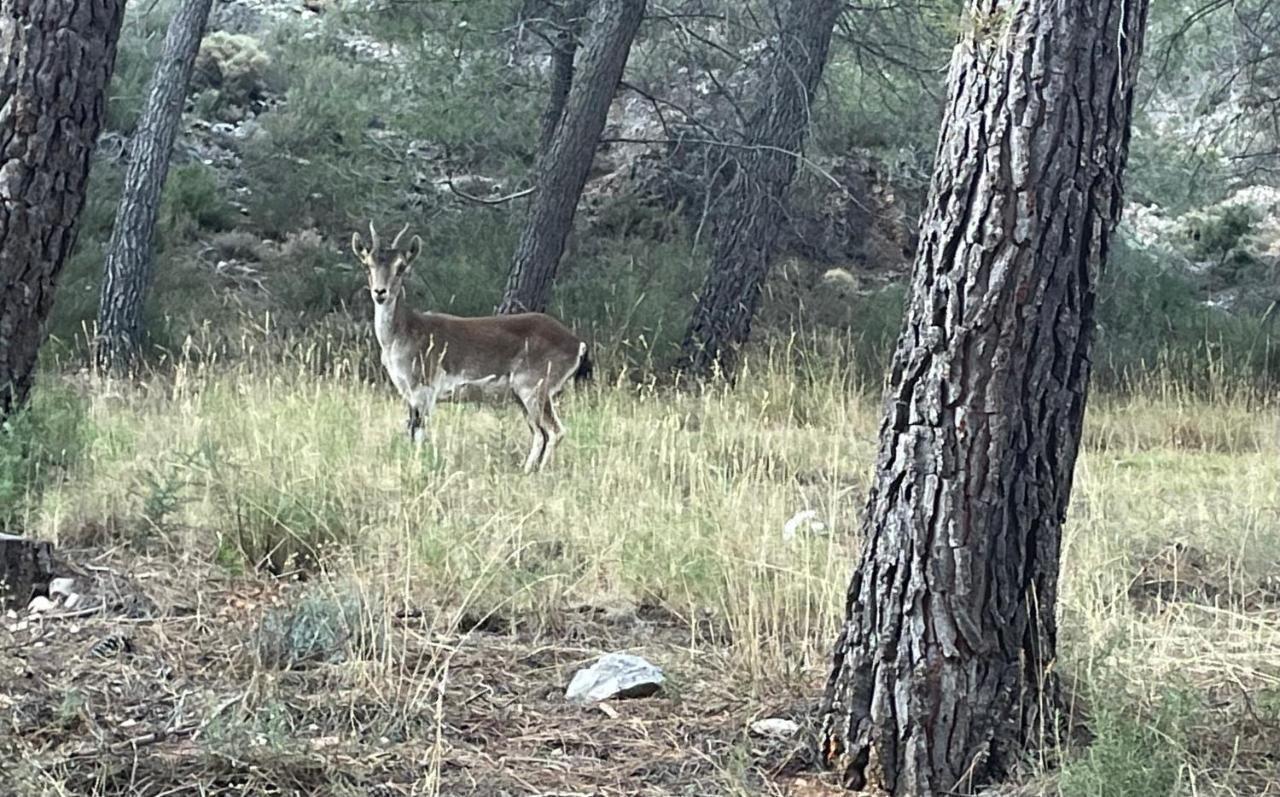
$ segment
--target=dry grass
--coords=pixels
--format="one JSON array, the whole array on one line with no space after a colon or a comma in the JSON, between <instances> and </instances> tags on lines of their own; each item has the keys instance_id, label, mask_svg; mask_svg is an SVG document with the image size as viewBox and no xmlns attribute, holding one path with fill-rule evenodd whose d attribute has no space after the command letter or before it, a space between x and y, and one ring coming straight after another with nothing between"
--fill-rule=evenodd
<instances>
[{"instance_id":1,"label":"dry grass","mask_svg":"<svg viewBox=\"0 0 1280 797\"><path fill-rule=\"evenodd\" d=\"M822 782L777 774L784 751L749 738L744 727L764 714L803 716L819 693L857 542L857 525L872 460L879 407L839 368L793 370L788 352L762 358L737 391L676 392L622 377L568 396L561 411L570 432L551 471L525 479L518 474L527 431L509 406L443 406L431 423L432 444L417 452L403 440L403 413L386 386L354 377L365 366L318 345L268 369L251 356L229 366L181 358L171 372L126 385L66 376L44 388L84 395L89 427L80 464L47 489L26 519L30 533L57 541L79 579L110 599L103 614L0 631L8 712L0 754L20 762L21 784L31 794L371 793L522 794L818 793ZM1156 794L1165 782L1156 776L1119 789L1109 773L1172 772L1175 792L1196 794L1280 794L1280 434L1278 410L1232 394L1198 400L1159 385L1138 397L1094 401L1063 553L1061 668L1105 733L1088 751L1071 750L1060 785L1066 793ZM613 648L641 652L665 667L673 685L659 698L617 705L618 717L564 705L558 697L575 667ZM307 656L278 652L291 611L338 606L333 622L304 618ZM814 510L829 532L783 540L783 524L802 509ZM134 650L105 662L82 655L95 639L127 635ZM324 572L304 583L268 577L251 566L265 559L278 571L322 562ZM1036 779L1033 765L1026 789L1056 791L1058 779Z\"/></svg>"}]
</instances>

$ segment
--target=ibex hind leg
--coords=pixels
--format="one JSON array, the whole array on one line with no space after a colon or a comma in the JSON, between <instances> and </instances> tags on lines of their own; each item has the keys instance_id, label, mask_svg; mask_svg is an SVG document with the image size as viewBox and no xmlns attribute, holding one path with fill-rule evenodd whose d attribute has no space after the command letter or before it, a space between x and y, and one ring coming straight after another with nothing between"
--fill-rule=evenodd
<instances>
[{"instance_id":1,"label":"ibex hind leg","mask_svg":"<svg viewBox=\"0 0 1280 797\"><path fill-rule=\"evenodd\" d=\"M542 458L547 444L548 438L542 426L543 402L537 389L524 389L516 388L514 392L525 413L527 423L531 433L531 445L523 467L525 474L530 473Z\"/></svg>"},{"instance_id":2,"label":"ibex hind leg","mask_svg":"<svg viewBox=\"0 0 1280 797\"><path fill-rule=\"evenodd\" d=\"M546 434L546 442L537 466L539 471L551 462L556 447L565 434L565 429L554 407L552 399L548 399L543 406L542 427Z\"/></svg>"},{"instance_id":3,"label":"ibex hind leg","mask_svg":"<svg viewBox=\"0 0 1280 797\"><path fill-rule=\"evenodd\" d=\"M547 435L547 444L539 461L538 466L540 470L551 462L556 447L566 434L566 430L554 406L554 399L564 388L577 372L585 352L585 343L580 350L579 356L571 368L566 369L553 383L548 393L543 409L541 424Z\"/></svg>"}]
</instances>

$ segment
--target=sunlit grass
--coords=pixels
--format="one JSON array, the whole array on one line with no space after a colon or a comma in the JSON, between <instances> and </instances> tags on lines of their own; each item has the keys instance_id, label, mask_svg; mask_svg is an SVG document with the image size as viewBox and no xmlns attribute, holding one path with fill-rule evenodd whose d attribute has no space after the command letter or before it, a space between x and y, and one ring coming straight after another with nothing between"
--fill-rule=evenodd
<instances>
[{"instance_id":1,"label":"sunlit grass","mask_svg":"<svg viewBox=\"0 0 1280 797\"><path fill-rule=\"evenodd\" d=\"M617 602L660 606L688 622L688 646L728 649L735 684L763 690L782 682L813 687L822 680L859 544L858 524L873 463L879 398L838 366L797 370L789 352L760 355L736 390L681 391L609 376L563 397L561 413L570 432L550 470L526 478L518 472L528 434L513 405L443 405L429 424L430 443L415 450L403 436L403 410L387 384L355 378L363 365L322 346L268 368L252 357L231 365L179 362L173 371L137 383L46 377L42 391L79 393L87 403L89 434L79 464L62 480L49 486L28 519L33 533L70 545L83 524L113 517L126 539L150 540L178 556L205 557L239 573L267 559L277 568L318 563L456 617L463 611L517 618L526 629L555 633L571 606ZM1234 692L1270 694L1280 682L1280 417L1275 406L1243 393L1197 398L1165 385L1122 397L1094 397L1062 551L1060 667L1081 693L1118 689L1120 705L1158 707L1175 688L1213 699ZM1210 557L1217 591L1211 600L1143 608L1130 594L1147 561L1179 543ZM801 510L812 510L823 527L784 540L783 526ZM1224 768L1187 752L1186 772ZM1275 585L1275 604L1256 594L1267 583Z\"/></svg>"}]
</instances>

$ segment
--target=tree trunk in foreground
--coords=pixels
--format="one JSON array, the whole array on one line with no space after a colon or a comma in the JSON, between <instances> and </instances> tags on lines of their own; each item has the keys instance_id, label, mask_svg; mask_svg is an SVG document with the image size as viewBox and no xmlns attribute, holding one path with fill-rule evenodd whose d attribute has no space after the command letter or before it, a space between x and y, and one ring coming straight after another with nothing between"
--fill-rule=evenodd
<instances>
[{"instance_id":1,"label":"tree trunk in foreground","mask_svg":"<svg viewBox=\"0 0 1280 797\"><path fill-rule=\"evenodd\" d=\"M535 169L537 190L514 255L499 313L543 311L548 303L554 278L610 107L628 57L630 47L644 15L645 0L597 0L592 10L586 38L558 124L550 137L550 145L539 152Z\"/></svg>"},{"instance_id":2,"label":"tree trunk in foreground","mask_svg":"<svg viewBox=\"0 0 1280 797\"><path fill-rule=\"evenodd\" d=\"M23 406L29 394L46 319L52 307L57 278L75 242L78 218L83 205L93 149L105 115L104 91L113 68L125 0L0 0L0 422Z\"/></svg>"},{"instance_id":3,"label":"tree trunk in foreground","mask_svg":"<svg viewBox=\"0 0 1280 797\"><path fill-rule=\"evenodd\" d=\"M52 576L53 561L52 544L0 532L0 610L24 609L35 595L47 590L47 586Z\"/></svg>"},{"instance_id":4,"label":"tree trunk in foreground","mask_svg":"<svg viewBox=\"0 0 1280 797\"><path fill-rule=\"evenodd\" d=\"M1056 719L1055 610L1061 525L1066 514L1085 407L1097 280L1121 206L1121 184L1148 0L1050 1L974 0L951 65L950 88L905 324L895 355L874 481L863 526L866 547L848 590L846 622L840 634L822 709L821 757L850 787L893 795L963 794L1006 777L1027 746L1054 733Z\"/></svg>"},{"instance_id":5,"label":"tree trunk in foreground","mask_svg":"<svg viewBox=\"0 0 1280 797\"><path fill-rule=\"evenodd\" d=\"M780 23L775 50L767 62L767 71L759 80L763 100L748 122L743 150L728 153L736 160L736 170L715 211L713 259L683 340L681 370L704 378L718 369L729 379L735 374L738 348L747 342L784 212L784 204L809 127L811 103L826 63L833 28L844 3L833 0L775 0L775 18Z\"/></svg>"},{"instance_id":6,"label":"tree trunk in foreground","mask_svg":"<svg viewBox=\"0 0 1280 797\"><path fill-rule=\"evenodd\" d=\"M101 290L95 356L100 369L120 369L131 363L141 345L143 305L154 271L153 235L161 197L192 74L212 0L183 0L169 23L163 48L149 87L147 100L129 147L129 163L107 253Z\"/></svg>"}]
</instances>

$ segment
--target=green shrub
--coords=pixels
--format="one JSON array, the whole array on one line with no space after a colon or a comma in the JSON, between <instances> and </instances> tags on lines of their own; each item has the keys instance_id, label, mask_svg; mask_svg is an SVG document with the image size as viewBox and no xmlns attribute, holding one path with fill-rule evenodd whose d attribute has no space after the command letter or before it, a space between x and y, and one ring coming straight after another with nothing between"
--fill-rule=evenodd
<instances>
[{"instance_id":1,"label":"green shrub","mask_svg":"<svg viewBox=\"0 0 1280 797\"><path fill-rule=\"evenodd\" d=\"M1194 705L1190 697L1179 692L1168 692L1152 717L1117 704L1113 696L1098 697L1090 724L1093 740L1084 754L1063 767L1060 780L1060 792L1063 797L1174 797L1187 791L1181 764L1186 757L1186 726Z\"/></svg>"},{"instance_id":2,"label":"green shrub","mask_svg":"<svg viewBox=\"0 0 1280 797\"><path fill-rule=\"evenodd\" d=\"M1227 205L1216 208L1213 214L1202 214L1190 224L1189 234L1192 239L1192 256L1198 260L1222 260L1242 245L1258 223L1259 219L1257 212L1246 205Z\"/></svg>"},{"instance_id":3,"label":"green shrub","mask_svg":"<svg viewBox=\"0 0 1280 797\"><path fill-rule=\"evenodd\" d=\"M326 313L344 307L358 293L365 282L351 255L345 256L313 230L304 230L298 233L290 233L280 248L265 259L264 266L273 301L279 312L306 314Z\"/></svg>"},{"instance_id":4,"label":"green shrub","mask_svg":"<svg viewBox=\"0 0 1280 797\"><path fill-rule=\"evenodd\" d=\"M268 83L267 76L272 64L271 59L259 41L251 36L213 30L204 37L196 60L192 83L193 89L199 92L201 109L207 114L203 118L240 119L245 107L265 93Z\"/></svg>"},{"instance_id":5,"label":"green shrub","mask_svg":"<svg viewBox=\"0 0 1280 797\"><path fill-rule=\"evenodd\" d=\"M369 658L377 654L385 645L386 631L381 600L353 586L338 588L319 586L307 589L294 605L272 610L266 614L254 634L256 661L261 668L287 670L320 663L337 663L351 659Z\"/></svg>"},{"instance_id":6,"label":"green shrub","mask_svg":"<svg viewBox=\"0 0 1280 797\"><path fill-rule=\"evenodd\" d=\"M20 532L25 515L35 507L44 488L52 481L78 464L86 447L89 434L89 424L83 400L68 391L37 386L29 405L0 425L0 530L12 530Z\"/></svg>"},{"instance_id":7,"label":"green shrub","mask_svg":"<svg viewBox=\"0 0 1280 797\"><path fill-rule=\"evenodd\" d=\"M174 3L166 1L162 3L129 4L117 48L116 56L107 95L107 112L104 127L104 131L131 134L146 100L148 85L154 72Z\"/></svg>"},{"instance_id":8,"label":"green shrub","mask_svg":"<svg viewBox=\"0 0 1280 797\"><path fill-rule=\"evenodd\" d=\"M165 186L160 207L158 244L172 246L194 238L202 231L223 231L231 229L237 221L237 213L222 195L216 176L211 168L199 162L193 161L176 166L170 170Z\"/></svg>"},{"instance_id":9,"label":"green shrub","mask_svg":"<svg viewBox=\"0 0 1280 797\"><path fill-rule=\"evenodd\" d=\"M691 253L689 240L681 236L659 244L641 237L597 241L587 250L577 254L563 264L554 297L554 312L578 324L591 324L602 331L601 346L633 350L633 357L663 361L672 359L683 336L693 305L692 299L704 278L706 267L701 253Z\"/></svg>"},{"instance_id":10,"label":"green shrub","mask_svg":"<svg viewBox=\"0 0 1280 797\"><path fill-rule=\"evenodd\" d=\"M347 229L374 214L370 209L392 207L406 186L400 163L387 163L386 152L367 137L370 121L385 100L376 70L363 70L334 56L320 54L294 66L296 78L289 88L284 108L262 117L262 132L245 143L242 168L254 187L249 204L251 222L268 237L281 239L289 232L312 227L326 230Z\"/></svg>"},{"instance_id":11,"label":"green shrub","mask_svg":"<svg viewBox=\"0 0 1280 797\"><path fill-rule=\"evenodd\" d=\"M1264 318L1243 313L1235 315L1204 304L1195 285L1178 270L1164 267L1151 253L1135 248L1118 235L1114 240L1110 261L1099 283L1096 344L1094 352L1094 381L1100 386L1125 390L1146 376L1159 372L1189 386L1207 388L1227 382L1265 387L1280 381L1280 337Z\"/></svg>"},{"instance_id":12,"label":"green shrub","mask_svg":"<svg viewBox=\"0 0 1280 797\"><path fill-rule=\"evenodd\" d=\"M219 561L236 570L242 565L280 574L297 569L320 570L333 554L349 550L359 537L358 532L369 524L370 509L318 477L291 477L281 474L277 477L243 476L229 480L220 479L215 486L218 503L226 508L228 525L223 528L218 553Z\"/></svg>"}]
</instances>

